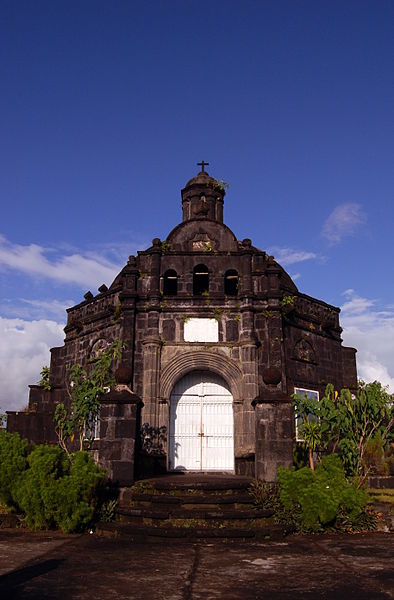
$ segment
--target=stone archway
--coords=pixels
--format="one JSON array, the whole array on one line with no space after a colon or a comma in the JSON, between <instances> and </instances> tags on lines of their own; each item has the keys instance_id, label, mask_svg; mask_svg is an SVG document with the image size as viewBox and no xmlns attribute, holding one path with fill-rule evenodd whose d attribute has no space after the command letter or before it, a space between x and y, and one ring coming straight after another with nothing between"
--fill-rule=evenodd
<instances>
[{"instance_id":1,"label":"stone archway","mask_svg":"<svg viewBox=\"0 0 394 600\"><path fill-rule=\"evenodd\" d=\"M238 365L223 354L218 352L212 352L205 350L198 350L179 353L170 360L162 369L160 380L160 397L164 400L169 401L171 392L178 380L191 371L209 371L215 373L224 379L228 385L235 403L243 401L242 384L242 373Z\"/></svg>"}]
</instances>

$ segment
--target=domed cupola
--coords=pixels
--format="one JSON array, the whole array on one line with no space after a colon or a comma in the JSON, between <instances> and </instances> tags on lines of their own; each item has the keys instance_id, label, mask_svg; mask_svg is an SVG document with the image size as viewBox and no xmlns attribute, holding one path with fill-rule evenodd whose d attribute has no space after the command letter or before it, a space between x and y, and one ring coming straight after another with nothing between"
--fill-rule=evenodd
<instances>
[{"instance_id":1,"label":"domed cupola","mask_svg":"<svg viewBox=\"0 0 394 600\"><path fill-rule=\"evenodd\" d=\"M182 198L183 221L195 219L208 219L223 223L223 206L225 190L221 183L209 175L205 170L205 165L210 164L203 161L197 164L202 167L200 172L194 177L188 181L185 187L181 190Z\"/></svg>"}]
</instances>

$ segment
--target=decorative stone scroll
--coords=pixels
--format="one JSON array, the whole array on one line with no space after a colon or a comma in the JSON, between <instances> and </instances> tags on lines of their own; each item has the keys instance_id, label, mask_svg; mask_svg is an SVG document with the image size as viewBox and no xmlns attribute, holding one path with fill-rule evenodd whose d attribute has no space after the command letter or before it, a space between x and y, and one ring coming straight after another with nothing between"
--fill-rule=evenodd
<instances>
[{"instance_id":1,"label":"decorative stone scroll","mask_svg":"<svg viewBox=\"0 0 394 600\"><path fill-rule=\"evenodd\" d=\"M293 352L293 359L298 360L305 362L316 363L315 357L315 353L311 343L304 339L301 339L295 344Z\"/></svg>"},{"instance_id":2,"label":"decorative stone scroll","mask_svg":"<svg viewBox=\"0 0 394 600\"><path fill-rule=\"evenodd\" d=\"M99 338L101 339L96 340L92 346L90 352L90 358L93 359L98 358L107 348L109 346L109 342L105 339L103 338Z\"/></svg>"}]
</instances>

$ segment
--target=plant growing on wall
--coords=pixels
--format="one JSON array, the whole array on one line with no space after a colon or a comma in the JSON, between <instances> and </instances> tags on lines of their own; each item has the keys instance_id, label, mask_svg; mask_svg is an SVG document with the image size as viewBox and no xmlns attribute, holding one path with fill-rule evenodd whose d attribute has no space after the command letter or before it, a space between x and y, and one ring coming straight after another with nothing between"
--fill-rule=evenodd
<instances>
[{"instance_id":1,"label":"plant growing on wall","mask_svg":"<svg viewBox=\"0 0 394 600\"><path fill-rule=\"evenodd\" d=\"M280 302L280 306L283 307L293 307L295 302L295 297L293 296L288 295L284 295L281 301Z\"/></svg>"},{"instance_id":2,"label":"plant growing on wall","mask_svg":"<svg viewBox=\"0 0 394 600\"><path fill-rule=\"evenodd\" d=\"M161 246L162 254L166 254L166 253L170 252L171 248L171 244L166 240L165 240L161 242Z\"/></svg>"},{"instance_id":3,"label":"plant growing on wall","mask_svg":"<svg viewBox=\"0 0 394 600\"><path fill-rule=\"evenodd\" d=\"M100 406L99 401L100 396L113 387L115 382L112 366L113 361L121 358L123 345L122 341L118 341L109 345L107 349L102 352L89 370L76 363L68 369L66 377L66 385L70 403L69 408L63 403L59 403L56 407L54 418L56 431L60 447L68 454L70 454L70 447L77 435L79 442L79 449L83 450L85 441L89 447L93 441L95 432L95 425Z\"/></svg>"},{"instance_id":4,"label":"plant growing on wall","mask_svg":"<svg viewBox=\"0 0 394 600\"><path fill-rule=\"evenodd\" d=\"M50 370L49 366L44 365L46 366L43 366L41 371L40 373L41 377L38 383L44 390L48 391L52 388L51 387L49 379L50 375Z\"/></svg>"},{"instance_id":5,"label":"plant growing on wall","mask_svg":"<svg viewBox=\"0 0 394 600\"><path fill-rule=\"evenodd\" d=\"M122 314L122 306L120 300L118 299L114 309L114 320L116 323L120 321Z\"/></svg>"},{"instance_id":6,"label":"plant growing on wall","mask_svg":"<svg viewBox=\"0 0 394 600\"><path fill-rule=\"evenodd\" d=\"M205 303L206 305L210 305L210 300L209 291L206 290L202 292L201 296L205 299Z\"/></svg>"},{"instance_id":7,"label":"plant growing on wall","mask_svg":"<svg viewBox=\"0 0 394 600\"><path fill-rule=\"evenodd\" d=\"M141 441L141 447L147 454L152 455L162 455L164 452L164 446L167 441L167 430L166 426L156 427L151 426L149 423L144 423L141 427L140 435Z\"/></svg>"},{"instance_id":8,"label":"plant growing on wall","mask_svg":"<svg viewBox=\"0 0 394 600\"><path fill-rule=\"evenodd\" d=\"M215 189L217 189L223 192L228 190L230 186L228 185L230 184L221 179L218 180L214 179L212 183L212 187Z\"/></svg>"},{"instance_id":9,"label":"plant growing on wall","mask_svg":"<svg viewBox=\"0 0 394 600\"><path fill-rule=\"evenodd\" d=\"M216 321L219 321L221 317L222 317L224 313L224 309L215 307L217 308L214 308L214 317Z\"/></svg>"}]
</instances>

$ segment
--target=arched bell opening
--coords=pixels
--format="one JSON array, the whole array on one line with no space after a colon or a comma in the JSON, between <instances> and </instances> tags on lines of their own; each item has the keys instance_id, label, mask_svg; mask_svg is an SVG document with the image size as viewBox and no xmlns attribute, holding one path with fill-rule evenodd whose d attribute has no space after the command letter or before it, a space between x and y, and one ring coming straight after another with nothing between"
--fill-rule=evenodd
<instances>
[{"instance_id":1,"label":"arched bell opening","mask_svg":"<svg viewBox=\"0 0 394 600\"><path fill-rule=\"evenodd\" d=\"M198 264L200 265L195 266L193 270L193 295L200 296L204 294L209 293L209 272L207 267L202 264Z\"/></svg>"},{"instance_id":2,"label":"arched bell opening","mask_svg":"<svg viewBox=\"0 0 394 600\"><path fill-rule=\"evenodd\" d=\"M163 280L163 296L176 296L178 291L178 278L177 273L174 269L169 269L164 273Z\"/></svg>"},{"instance_id":3,"label":"arched bell opening","mask_svg":"<svg viewBox=\"0 0 394 600\"><path fill-rule=\"evenodd\" d=\"M224 290L226 295L231 296L238 296L238 283L239 279L237 270L231 269L226 271L224 279Z\"/></svg>"}]
</instances>

